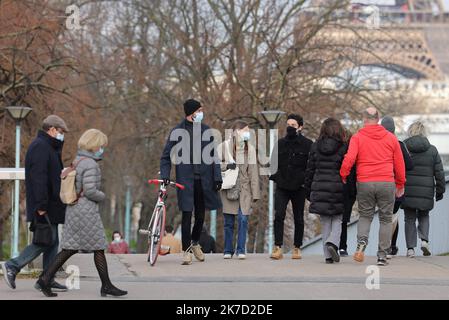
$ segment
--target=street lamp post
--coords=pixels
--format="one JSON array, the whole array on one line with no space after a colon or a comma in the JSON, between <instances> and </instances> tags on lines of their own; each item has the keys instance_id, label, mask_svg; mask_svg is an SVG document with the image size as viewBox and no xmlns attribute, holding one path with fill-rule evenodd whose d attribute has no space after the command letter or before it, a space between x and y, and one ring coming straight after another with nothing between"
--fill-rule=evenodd
<instances>
[{"instance_id":1,"label":"street lamp post","mask_svg":"<svg viewBox=\"0 0 449 320\"><path fill-rule=\"evenodd\" d=\"M270 130L269 151L270 158L273 151L275 141L275 134L274 130L272 130L285 112L276 110L269 110L260 112L260 113L266 122ZM268 215L268 249L269 253L272 252L273 242L273 226L274 218L273 220L274 212L274 183L271 179L269 182L269 199L268 208L269 206Z\"/></svg>"},{"instance_id":2,"label":"street lamp post","mask_svg":"<svg viewBox=\"0 0 449 320\"><path fill-rule=\"evenodd\" d=\"M32 110L32 108L23 106L11 106L5 108L16 123L16 136L15 167L16 169L20 168L20 151L21 129L21 121L25 119ZM20 181L16 179L15 181L14 198L14 202L13 227L11 237L11 257L16 257L19 253L19 211L20 189Z\"/></svg>"},{"instance_id":3,"label":"street lamp post","mask_svg":"<svg viewBox=\"0 0 449 320\"><path fill-rule=\"evenodd\" d=\"M125 199L125 228L124 232L125 236L125 240L129 245L130 241L130 235L131 215L131 187L132 181L130 176L124 176L125 184L127 187Z\"/></svg>"},{"instance_id":4,"label":"street lamp post","mask_svg":"<svg viewBox=\"0 0 449 320\"><path fill-rule=\"evenodd\" d=\"M216 228L217 214L217 210L210 210L210 234L215 240L216 238Z\"/></svg>"}]
</instances>

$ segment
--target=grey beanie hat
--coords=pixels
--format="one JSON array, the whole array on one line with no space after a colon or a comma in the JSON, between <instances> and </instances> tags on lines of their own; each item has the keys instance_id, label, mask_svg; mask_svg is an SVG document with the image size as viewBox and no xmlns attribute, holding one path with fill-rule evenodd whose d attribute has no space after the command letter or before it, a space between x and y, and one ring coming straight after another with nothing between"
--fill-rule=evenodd
<instances>
[{"instance_id":1,"label":"grey beanie hat","mask_svg":"<svg viewBox=\"0 0 449 320\"><path fill-rule=\"evenodd\" d=\"M386 116L382 119L381 124L387 131L388 131L394 134L395 132L395 125L394 120L393 118L389 116Z\"/></svg>"}]
</instances>

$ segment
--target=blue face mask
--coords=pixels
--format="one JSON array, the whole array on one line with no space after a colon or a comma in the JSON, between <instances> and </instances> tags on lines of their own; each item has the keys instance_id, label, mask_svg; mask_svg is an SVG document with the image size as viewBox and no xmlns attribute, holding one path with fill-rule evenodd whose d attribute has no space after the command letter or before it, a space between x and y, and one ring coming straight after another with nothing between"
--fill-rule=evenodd
<instances>
[{"instance_id":1,"label":"blue face mask","mask_svg":"<svg viewBox=\"0 0 449 320\"><path fill-rule=\"evenodd\" d=\"M56 139L62 142L64 141L64 134L58 133L56 137Z\"/></svg>"},{"instance_id":2,"label":"blue face mask","mask_svg":"<svg viewBox=\"0 0 449 320\"><path fill-rule=\"evenodd\" d=\"M204 117L204 113L202 112L198 112L193 119L194 122L200 122L202 121Z\"/></svg>"},{"instance_id":3,"label":"blue face mask","mask_svg":"<svg viewBox=\"0 0 449 320\"><path fill-rule=\"evenodd\" d=\"M96 152L95 152L94 156L97 158L101 158L102 157L104 152L104 148L102 147Z\"/></svg>"}]
</instances>

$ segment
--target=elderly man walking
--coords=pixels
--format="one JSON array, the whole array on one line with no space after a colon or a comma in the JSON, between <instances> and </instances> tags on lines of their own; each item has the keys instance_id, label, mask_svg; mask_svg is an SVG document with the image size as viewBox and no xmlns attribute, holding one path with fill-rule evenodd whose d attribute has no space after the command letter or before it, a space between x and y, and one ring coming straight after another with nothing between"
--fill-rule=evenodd
<instances>
[{"instance_id":1,"label":"elderly man walking","mask_svg":"<svg viewBox=\"0 0 449 320\"><path fill-rule=\"evenodd\" d=\"M357 175L357 195L360 218L358 223L357 248L353 259L358 262L364 262L364 252L368 242L370 229L376 208L378 208L380 225L378 249L378 265L383 266L387 265L387 251L390 246L392 227L392 220L395 197L400 197L404 194L405 174L405 165L400 145L396 137L379 124L379 114L376 108L370 107L363 112L364 127L355 134L350 141L349 148L341 167L340 174L344 184L352 167L356 163Z\"/></svg>"},{"instance_id":2,"label":"elderly man walking","mask_svg":"<svg viewBox=\"0 0 449 320\"><path fill-rule=\"evenodd\" d=\"M33 243L29 245L21 252L19 256L5 262L2 266L4 278L8 286L13 289L16 289L15 279L18 272L26 265L43 253L43 269L46 270L57 254L59 244L58 233L58 224L63 224L65 219L65 212L66 206L59 200L61 180L60 176L63 166L61 155L64 142L64 133L69 131L63 119L55 115L50 115L43 121L42 128L38 133L36 138L30 145L26 154L25 163L26 202L27 212L27 221L31 223L31 230L36 222L44 222L49 221L52 229L52 237L53 243L49 246L38 245ZM56 291L66 291L67 287L58 283L53 278L50 282L51 288Z\"/></svg>"}]
</instances>

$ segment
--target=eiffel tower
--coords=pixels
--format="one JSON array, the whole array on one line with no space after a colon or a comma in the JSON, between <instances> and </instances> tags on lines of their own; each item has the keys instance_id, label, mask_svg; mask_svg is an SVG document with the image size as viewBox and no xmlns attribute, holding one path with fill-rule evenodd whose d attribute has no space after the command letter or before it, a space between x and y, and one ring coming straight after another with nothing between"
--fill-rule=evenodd
<instances>
[{"instance_id":1,"label":"eiffel tower","mask_svg":"<svg viewBox=\"0 0 449 320\"><path fill-rule=\"evenodd\" d=\"M424 79L437 82L445 80L449 75L449 57L447 53L449 44L449 3L442 0L358 0L349 2L346 12L350 12L350 20L351 28L357 29L357 35L368 40L362 49L371 53L362 56L358 64L380 66L401 73L405 78ZM366 18L366 10L369 6L378 9L379 23L379 28L367 27ZM327 33L331 32L335 41L347 43L355 38L353 32L343 30L327 31ZM327 2L323 0L316 0L311 3L318 6Z\"/></svg>"}]
</instances>

